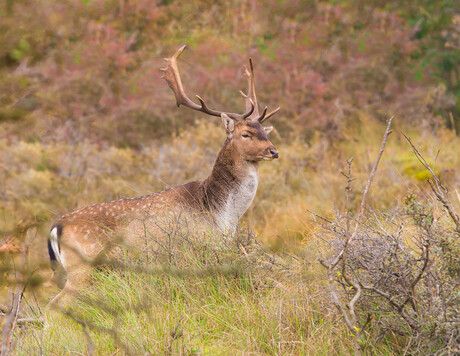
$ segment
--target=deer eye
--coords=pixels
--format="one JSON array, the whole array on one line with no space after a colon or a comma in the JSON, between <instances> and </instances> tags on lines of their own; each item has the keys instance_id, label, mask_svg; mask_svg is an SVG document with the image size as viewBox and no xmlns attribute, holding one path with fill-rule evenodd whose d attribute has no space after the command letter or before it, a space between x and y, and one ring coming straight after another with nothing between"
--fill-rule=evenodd
<instances>
[{"instance_id":1,"label":"deer eye","mask_svg":"<svg viewBox=\"0 0 460 356\"><path fill-rule=\"evenodd\" d=\"M242 137L247 138L252 137L250 135L246 134L242 134Z\"/></svg>"}]
</instances>

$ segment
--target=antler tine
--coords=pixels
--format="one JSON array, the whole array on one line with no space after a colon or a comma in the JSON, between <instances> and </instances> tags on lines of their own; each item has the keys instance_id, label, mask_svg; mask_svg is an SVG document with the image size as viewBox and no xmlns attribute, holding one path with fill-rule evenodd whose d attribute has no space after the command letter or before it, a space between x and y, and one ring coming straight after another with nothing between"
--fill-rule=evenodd
<instances>
[{"instance_id":1,"label":"antler tine","mask_svg":"<svg viewBox=\"0 0 460 356\"><path fill-rule=\"evenodd\" d=\"M256 120L262 123L278 112L281 108L279 107L268 114L267 113L267 108L266 106L260 116L259 113L256 94L255 89L255 83L254 68L252 58L249 58L250 72L246 66L243 66L244 70L244 73L248 79L248 93L247 95L240 91L241 95L245 98L246 103L246 107L248 107L249 103L253 104L255 108L253 114L249 116L252 120Z\"/></svg>"},{"instance_id":2,"label":"antler tine","mask_svg":"<svg viewBox=\"0 0 460 356\"><path fill-rule=\"evenodd\" d=\"M201 109L205 112L209 112L211 109L208 108L205 102L199 95L195 95L196 97L199 101L201 105Z\"/></svg>"},{"instance_id":3,"label":"antler tine","mask_svg":"<svg viewBox=\"0 0 460 356\"><path fill-rule=\"evenodd\" d=\"M242 115L242 118L245 119L249 117L254 112L255 108L255 106L252 100L252 99L249 98L250 106L247 112Z\"/></svg>"},{"instance_id":4,"label":"antler tine","mask_svg":"<svg viewBox=\"0 0 460 356\"><path fill-rule=\"evenodd\" d=\"M266 121L272 116L278 112L281 108L279 106L278 108L270 112L269 114L265 115L264 115L266 111L267 108L265 108L264 112L258 119L259 122L262 123Z\"/></svg>"},{"instance_id":5,"label":"antler tine","mask_svg":"<svg viewBox=\"0 0 460 356\"><path fill-rule=\"evenodd\" d=\"M166 58L167 66L161 69L164 73L163 77L166 81L174 93L176 98L176 102L177 106L183 105L197 111L200 111L212 116L217 116L219 117L224 113L234 120L239 121L245 119L253 113L254 109L254 102L247 106L247 111L243 114L239 114L219 111L211 109L206 105L204 100L197 95L197 97L201 105L197 104L190 99L185 92L180 76L177 64L177 59L187 46L183 45L177 50L171 58Z\"/></svg>"},{"instance_id":6,"label":"antler tine","mask_svg":"<svg viewBox=\"0 0 460 356\"><path fill-rule=\"evenodd\" d=\"M181 80L178 69L177 64L177 59L180 55L185 49L187 45L183 45L177 50L171 58L164 58L167 63L167 67L159 69L165 73L162 78L166 80L168 84L173 91L175 95L176 99L176 103L179 108L180 104L190 107L195 110L199 110L201 108L189 99L185 93Z\"/></svg>"},{"instance_id":7,"label":"antler tine","mask_svg":"<svg viewBox=\"0 0 460 356\"><path fill-rule=\"evenodd\" d=\"M250 116L250 118L258 117L259 116L259 112L256 94L255 89L254 68L253 65L252 58L249 58L249 64L250 70L245 66L243 66L244 71L244 75L247 77L248 81L248 95L244 94L241 90L240 92L245 99L246 107L247 111L251 104L254 105L254 111Z\"/></svg>"},{"instance_id":8,"label":"antler tine","mask_svg":"<svg viewBox=\"0 0 460 356\"><path fill-rule=\"evenodd\" d=\"M260 122L263 122L265 116L267 112L268 107L266 105L262 113L256 120Z\"/></svg>"}]
</instances>

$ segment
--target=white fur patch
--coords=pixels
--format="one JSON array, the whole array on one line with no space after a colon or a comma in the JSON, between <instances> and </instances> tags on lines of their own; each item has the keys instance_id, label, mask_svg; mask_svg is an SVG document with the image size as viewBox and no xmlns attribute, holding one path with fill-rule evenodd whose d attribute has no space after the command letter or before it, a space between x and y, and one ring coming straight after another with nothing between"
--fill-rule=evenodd
<instances>
[{"instance_id":1,"label":"white fur patch","mask_svg":"<svg viewBox=\"0 0 460 356\"><path fill-rule=\"evenodd\" d=\"M258 174L256 166L251 166L245 179L232 191L230 193L225 204L217 213L216 219L219 227L225 234L233 234L236 230L238 221L247 210L255 197L258 185Z\"/></svg>"},{"instance_id":2,"label":"white fur patch","mask_svg":"<svg viewBox=\"0 0 460 356\"><path fill-rule=\"evenodd\" d=\"M57 262L63 266L65 266L65 260L63 254L62 255L59 251L58 240L57 229L56 227L52 229L50 233L50 239L51 247L56 257Z\"/></svg>"}]
</instances>

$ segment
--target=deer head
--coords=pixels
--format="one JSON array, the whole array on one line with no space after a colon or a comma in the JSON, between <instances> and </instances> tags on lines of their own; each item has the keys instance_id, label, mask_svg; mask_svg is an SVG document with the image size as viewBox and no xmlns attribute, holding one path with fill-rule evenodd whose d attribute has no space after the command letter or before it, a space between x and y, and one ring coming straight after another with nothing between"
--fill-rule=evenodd
<instances>
[{"instance_id":1,"label":"deer head","mask_svg":"<svg viewBox=\"0 0 460 356\"><path fill-rule=\"evenodd\" d=\"M175 94L177 106L183 105L197 111L200 111L211 116L221 117L224 126L227 134L226 146L232 145L243 160L251 161L272 160L279 157L278 151L268 138L268 133L272 131L273 126L263 127L262 123L279 111L280 107L267 114L267 107L266 106L260 115L255 91L253 63L251 59L249 60L250 68L244 67L244 73L248 80L248 94L241 93L245 100L246 112L241 114L219 111L209 108L201 97L197 95L196 96L200 104L193 102L186 94L182 84L177 64L177 59L187 46L183 45L171 58L165 58L168 67L161 69L164 73L163 77Z\"/></svg>"}]
</instances>

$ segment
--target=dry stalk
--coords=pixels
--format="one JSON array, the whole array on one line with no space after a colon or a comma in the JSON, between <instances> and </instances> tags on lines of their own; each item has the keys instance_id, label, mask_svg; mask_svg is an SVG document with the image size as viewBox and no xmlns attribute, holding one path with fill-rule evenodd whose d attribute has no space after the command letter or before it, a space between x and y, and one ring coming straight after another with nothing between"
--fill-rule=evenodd
<instances>
[{"instance_id":1,"label":"dry stalk","mask_svg":"<svg viewBox=\"0 0 460 356\"><path fill-rule=\"evenodd\" d=\"M356 237L358 231L359 225L362 219L365 208L366 203L368 194L374 177L378 167L379 163L384 151L388 138L392 131L390 129L394 116L393 116L388 120L386 129L380 149L378 155L371 172L368 179L366 186L364 190L363 195L360 206L360 208L356 222L355 228L349 242L353 241Z\"/></svg>"},{"instance_id":2,"label":"dry stalk","mask_svg":"<svg viewBox=\"0 0 460 356\"><path fill-rule=\"evenodd\" d=\"M362 337L365 327L370 323L371 317L369 313L365 322L360 323L354 307L362 295L362 287L360 282L356 276L349 276L347 268L347 256L349 244L356 238L364 212L369 191L387 142L388 138L391 133L391 124L394 118L393 115L388 121L378 155L370 174L364 191L355 225L353 232L350 237L351 214L350 213L350 202L351 184L354 179L351 176L351 167L352 159L347 160L348 170L346 174L342 173L347 179L345 188L346 192L346 234L344 244L340 252L332 262L328 262L323 260L318 261L328 270L329 288L334 303L342 315L347 326L355 335L354 351L356 355L361 355L363 342ZM354 291L353 297L346 303L340 300L336 288L336 277L334 273L334 269L340 262L340 275Z\"/></svg>"}]
</instances>

